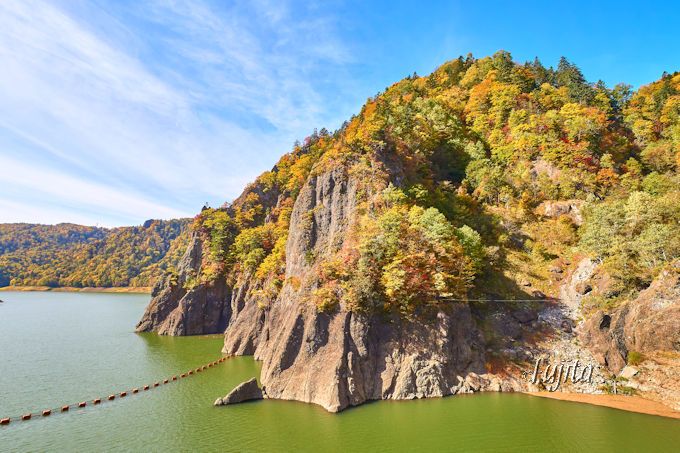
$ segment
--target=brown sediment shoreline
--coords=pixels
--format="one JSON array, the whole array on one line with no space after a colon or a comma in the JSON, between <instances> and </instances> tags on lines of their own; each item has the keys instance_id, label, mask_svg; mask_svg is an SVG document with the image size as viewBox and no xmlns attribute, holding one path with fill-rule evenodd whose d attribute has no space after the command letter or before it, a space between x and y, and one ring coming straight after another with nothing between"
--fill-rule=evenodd
<instances>
[{"instance_id":1,"label":"brown sediment shoreline","mask_svg":"<svg viewBox=\"0 0 680 453\"><path fill-rule=\"evenodd\" d=\"M676 411L669 407L655 401L645 399L638 396L633 396L602 394L586 394L562 392L524 392L528 395L566 401L575 402L607 407L626 411L671 418L680 419L680 412Z\"/></svg>"},{"instance_id":2,"label":"brown sediment shoreline","mask_svg":"<svg viewBox=\"0 0 680 453\"><path fill-rule=\"evenodd\" d=\"M114 293L141 293L146 294L151 293L151 287L85 287L81 288L75 287L58 287L36 286L7 286L5 287L0 287L0 291L18 291L22 292L27 291L40 291L63 292L91 292Z\"/></svg>"}]
</instances>

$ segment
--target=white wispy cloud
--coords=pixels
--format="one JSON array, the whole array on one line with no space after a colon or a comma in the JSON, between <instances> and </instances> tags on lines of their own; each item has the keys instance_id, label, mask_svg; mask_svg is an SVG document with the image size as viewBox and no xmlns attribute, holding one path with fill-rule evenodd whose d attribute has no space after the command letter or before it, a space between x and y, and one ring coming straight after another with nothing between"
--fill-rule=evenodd
<instances>
[{"instance_id":1,"label":"white wispy cloud","mask_svg":"<svg viewBox=\"0 0 680 453\"><path fill-rule=\"evenodd\" d=\"M48 203L42 201L53 197L65 203L73 204L78 211L95 211L101 207L102 200L106 200L109 216L134 216L139 212L147 212L162 218L174 218L182 216L182 212L171 207L160 205L135 193L130 193L124 189L89 181L46 168L42 168L32 164L28 164L0 155L0 166L3 170L5 183L12 185L16 189L27 191L34 195L34 202L43 210ZM15 212L4 213L15 218L14 221L22 221ZM25 174L30 174L32 178L24 178ZM25 204L22 211L28 208Z\"/></svg>"},{"instance_id":2,"label":"white wispy cloud","mask_svg":"<svg viewBox=\"0 0 680 453\"><path fill-rule=\"evenodd\" d=\"M346 67L351 64L350 52L337 37L331 19L315 12L306 20L297 20L284 3L247 2L228 4L198 1L174 2L83 4L7 0L0 3L0 131L0 221L54 222L58 220L110 224L139 223L149 217L173 217L194 214L205 200L216 204L236 196L244 185L272 163L297 138L301 138L314 127L337 125L349 112L348 104L338 104L338 93L348 89Z\"/></svg>"}]
</instances>

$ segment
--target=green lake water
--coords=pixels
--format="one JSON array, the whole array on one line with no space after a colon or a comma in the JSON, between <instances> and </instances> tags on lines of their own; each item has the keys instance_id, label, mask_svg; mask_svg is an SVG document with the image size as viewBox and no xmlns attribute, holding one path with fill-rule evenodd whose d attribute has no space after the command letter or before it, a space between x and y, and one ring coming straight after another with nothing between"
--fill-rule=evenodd
<instances>
[{"instance_id":1,"label":"green lake water","mask_svg":"<svg viewBox=\"0 0 680 453\"><path fill-rule=\"evenodd\" d=\"M216 408L211 403L242 381L259 375L259 365L250 358L231 358L219 366L177 382L111 402L24 422L13 420L9 426L0 426L0 451L371 451L680 451L680 421L598 407L513 394L487 394L427 400L371 403L333 415L314 405L270 400ZM76 293L0 292L0 362L0 418L102 397L163 379L219 358L222 341L220 336L174 338L134 333L134 327L150 297L144 295Z\"/></svg>"}]
</instances>

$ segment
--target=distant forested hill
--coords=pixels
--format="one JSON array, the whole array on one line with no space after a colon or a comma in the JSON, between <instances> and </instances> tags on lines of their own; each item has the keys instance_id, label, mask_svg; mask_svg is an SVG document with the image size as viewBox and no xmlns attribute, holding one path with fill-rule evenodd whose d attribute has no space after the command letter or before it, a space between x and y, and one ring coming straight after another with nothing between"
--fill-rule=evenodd
<instances>
[{"instance_id":1,"label":"distant forested hill","mask_svg":"<svg viewBox=\"0 0 680 453\"><path fill-rule=\"evenodd\" d=\"M16 224L0 224L0 286L45 286L98 287L151 286L159 275L172 268L186 248L190 219L173 220L149 220L141 226L112 228L91 227L65 223L56 225Z\"/></svg>"}]
</instances>

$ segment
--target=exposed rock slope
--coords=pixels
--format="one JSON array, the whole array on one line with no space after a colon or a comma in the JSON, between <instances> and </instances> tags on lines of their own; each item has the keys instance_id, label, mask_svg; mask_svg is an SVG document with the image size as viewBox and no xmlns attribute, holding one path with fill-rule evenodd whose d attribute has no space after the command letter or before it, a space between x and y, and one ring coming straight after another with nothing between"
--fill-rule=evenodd
<instances>
[{"instance_id":1,"label":"exposed rock slope","mask_svg":"<svg viewBox=\"0 0 680 453\"><path fill-rule=\"evenodd\" d=\"M481 336L474 323L468 305L453 306L450 311L430 314L427 319L413 322L392 318L373 317L350 312L344 307L331 314L318 312L314 304L306 303L304 291L296 291L292 285L285 285L277 300L264 312L258 310L256 304L235 297L232 304L233 314L226 332L224 352L231 354L254 354L256 359L263 362L261 380L268 398L291 399L318 404L333 412L374 399L398 399L449 395L463 389L463 378L468 372L484 373L484 355ZM349 177L342 169L336 169L311 178L301 191L293 210L287 247L286 277L304 281L312 268L303 258L309 254L324 255L340 248L353 221L358 181Z\"/></svg>"},{"instance_id":2,"label":"exposed rock slope","mask_svg":"<svg viewBox=\"0 0 680 453\"><path fill-rule=\"evenodd\" d=\"M581 334L582 341L592 352L601 365L612 373L626 378L620 385L632 388L644 396L659 401L680 411L680 272L676 269L667 269L645 290L640 293L637 298L611 310L597 312L584 324ZM639 372L631 376L621 371L631 368L625 366L632 354L637 355L636 366Z\"/></svg>"},{"instance_id":3,"label":"exposed rock slope","mask_svg":"<svg viewBox=\"0 0 680 453\"><path fill-rule=\"evenodd\" d=\"M670 269L665 271L645 290L641 292L637 298L624 304L616 309L607 312L599 311L587 321L583 334L583 340L597 353L601 363L617 373L624 367L629 352L652 353L659 351L680 352L680 273Z\"/></svg>"},{"instance_id":4,"label":"exposed rock slope","mask_svg":"<svg viewBox=\"0 0 680 453\"><path fill-rule=\"evenodd\" d=\"M153 331L163 335L192 335L218 333L222 333L226 327L230 312L229 300L231 292L224 281L217 281L211 285L200 285L190 289L186 288L187 279L200 272L202 252L201 241L194 235L185 254L178 265L178 275L167 275L153 288L152 299L136 329L138 332Z\"/></svg>"},{"instance_id":5,"label":"exposed rock slope","mask_svg":"<svg viewBox=\"0 0 680 453\"><path fill-rule=\"evenodd\" d=\"M226 329L224 352L237 355L252 354L263 363L260 379L267 397L316 403L333 412L374 399L405 399L438 396L491 389L496 390L518 388L520 383L509 383L485 374L484 341L467 304L452 305L445 310L422 313L414 320L405 320L397 316L371 315L350 312L344 305L332 313L319 312L314 304L306 303L308 288L297 289L287 282L275 301L264 310L253 300L246 281L232 291L225 286L203 287L185 291L182 285L187 276L200 270L200 241L196 237L183 260L177 282L158 287L147 312L138 326L138 330L154 330L162 334L179 335L214 332ZM336 168L310 178L301 190L292 212L286 251L286 281L307 281L313 266L304 257L312 254L320 257L341 248L354 219L359 181L349 176L344 168Z\"/></svg>"}]
</instances>

